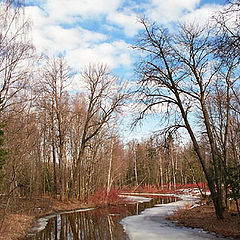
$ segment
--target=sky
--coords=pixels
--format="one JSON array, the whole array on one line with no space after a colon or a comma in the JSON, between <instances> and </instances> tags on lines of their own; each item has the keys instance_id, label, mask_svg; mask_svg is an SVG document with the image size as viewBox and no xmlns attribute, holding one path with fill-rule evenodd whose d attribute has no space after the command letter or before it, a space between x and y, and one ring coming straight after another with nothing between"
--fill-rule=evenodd
<instances>
[{"instance_id":1,"label":"sky","mask_svg":"<svg viewBox=\"0 0 240 240\"><path fill-rule=\"evenodd\" d=\"M134 74L134 67L137 60L137 55L130 47L134 42L138 34L142 28L138 21L139 18L144 17L170 28L180 21L193 21L200 24L204 23L213 12L220 8L226 2L223 0L35 0L28 0L25 13L32 23L32 28L31 35L33 43L39 53L44 53L50 56L59 54L64 55L69 65L78 72L90 63L100 63L107 64L114 74L118 75L120 79L134 82L135 78ZM149 134L159 128L158 121L154 118L150 117L142 123L142 128L139 127L132 132L129 131L129 127L131 115L126 113L122 123L122 135L129 140L149 136ZM81 90L82 85L80 81L76 80L71 84L71 90L76 91Z\"/></svg>"}]
</instances>

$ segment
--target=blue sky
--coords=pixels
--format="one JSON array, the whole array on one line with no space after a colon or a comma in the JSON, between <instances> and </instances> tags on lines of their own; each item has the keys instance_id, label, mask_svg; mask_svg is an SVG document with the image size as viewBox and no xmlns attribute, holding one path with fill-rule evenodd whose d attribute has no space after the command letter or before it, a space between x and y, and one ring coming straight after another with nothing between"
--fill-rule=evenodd
<instances>
[{"instance_id":1,"label":"blue sky","mask_svg":"<svg viewBox=\"0 0 240 240\"><path fill-rule=\"evenodd\" d=\"M226 2L222 0L117 0L41 0L33 1L29 0L26 9L26 15L32 20L32 38L38 52L50 55L59 54L64 54L70 66L78 71L90 63L102 63L106 64L111 68L113 73L118 75L122 79L134 82L133 68L137 57L130 47L142 27L137 20L139 17L146 16L151 20L170 27L180 21L194 21L200 24L204 23L212 13L221 7ZM140 138L149 135L150 131L158 129L158 124L156 119L150 118L143 123L143 127L130 134L128 129L129 119L131 119L131 115L125 114L124 126L127 130L122 130L129 139L134 138ZM82 85L80 81L76 79L71 86L72 90L76 91L81 89Z\"/></svg>"}]
</instances>

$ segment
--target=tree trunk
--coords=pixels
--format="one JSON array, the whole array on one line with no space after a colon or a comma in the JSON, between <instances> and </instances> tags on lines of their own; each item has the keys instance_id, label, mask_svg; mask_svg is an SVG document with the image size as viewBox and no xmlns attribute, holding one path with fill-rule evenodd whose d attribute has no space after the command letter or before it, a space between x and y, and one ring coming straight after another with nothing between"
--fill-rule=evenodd
<instances>
[{"instance_id":1,"label":"tree trunk","mask_svg":"<svg viewBox=\"0 0 240 240\"><path fill-rule=\"evenodd\" d=\"M53 114L52 112L51 120L51 124L52 124L51 128L52 132L51 131L52 137L52 150L53 166L53 177L54 181L53 192L53 196L56 200L57 196L57 182L56 165L56 158L55 141L54 127L53 123L54 125Z\"/></svg>"},{"instance_id":2,"label":"tree trunk","mask_svg":"<svg viewBox=\"0 0 240 240\"><path fill-rule=\"evenodd\" d=\"M111 172L112 174L112 170L113 154L113 150L114 144L113 135L112 133L111 146L110 152L109 163L108 173L107 186L107 195L108 195L111 189L112 179Z\"/></svg>"},{"instance_id":3,"label":"tree trunk","mask_svg":"<svg viewBox=\"0 0 240 240\"><path fill-rule=\"evenodd\" d=\"M206 166L205 160L202 155L200 148L193 132L183 107L179 96L176 92L176 97L178 101L180 110L188 132L192 141L194 149L198 157L207 180L212 199L214 204L216 215L218 219L222 219L224 218L223 214L224 210L223 205L221 192L220 192L218 179L214 179L217 177L220 177L215 175L213 171L208 170ZM213 143L211 143L212 155L213 160L213 164L216 165L216 159L215 161L216 156L214 150L212 147ZM215 169L218 167L214 165ZM215 185L215 181L216 183L216 188ZM211 132L210 135L211 137Z\"/></svg>"},{"instance_id":4,"label":"tree trunk","mask_svg":"<svg viewBox=\"0 0 240 240\"><path fill-rule=\"evenodd\" d=\"M137 159L135 146L133 150L134 152L133 151L134 157L134 172L135 176L136 186L138 186L138 179L137 164Z\"/></svg>"}]
</instances>

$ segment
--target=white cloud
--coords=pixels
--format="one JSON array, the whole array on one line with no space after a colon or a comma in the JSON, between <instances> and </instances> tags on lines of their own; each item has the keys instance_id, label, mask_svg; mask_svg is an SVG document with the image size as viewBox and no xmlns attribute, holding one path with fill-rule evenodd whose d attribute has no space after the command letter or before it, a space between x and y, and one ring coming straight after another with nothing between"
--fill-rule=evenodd
<instances>
[{"instance_id":1,"label":"white cloud","mask_svg":"<svg viewBox=\"0 0 240 240\"><path fill-rule=\"evenodd\" d=\"M74 49L81 46L82 47L88 47L92 45L90 44L101 42L107 39L108 38L104 35L96 32L86 30L79 27L74 28L66 29L60 26L53 25L51 26L47 26L45 29L44 33L45 37L51 40L55 46L52 47L57 49L57 51Z\"/></svg>"},{"instance_id":2,"label":"white cloud","mask_svg":"<svg viewBox=\"0 0 240 240\"><path fill-rule=\"evenodd\" d=\"M119 26L124 29L125 35L130 37L134 37L142 27L140 23L138 21L138 17L135 13L127 11L123 11L125 12L115 12L109 15L108 18L109 21Z\"/></svg>"},{"instance_id":3,"label":"white cloud","mask_svg":"<svg viewBox=\"0 0 240 240\"><path fill-rule=\"evenodd\" d=\"M97 18L98 16L111 13L118 9L121 5L121 0L116 0L112 1L106 0L67 0L69 1L63 0L47 0L46 5L45 3L45 8L48 12L50 17L56 21L67 22L72 21L73 19L77 17L84 18Z\"/></svg>"},{"instance_id":4,"label":"white cloud","mask_svg":"<svg viewBox=\"0 0 240 240\"><path fill-rule=\"evenodd\" d=\"M55 24L40 8L36 7L27 7L26 12L27 16L31 18L33 23L32 34L32 38L33 42L36 46L39 52L46 52L46 51L50 54L54 54L54 53L66 51L78 48L88 48L92 45L107 40L107 36L103 34L96 32L87 30L79 26L74 27L70 28L65 28L60 25Z\"/></svg>"},{"instance_id":5,"label":"white cloud","mask_svg":"<svg viewBox=\"0 0 240 240\"><path fill-rule=\"evenodd\" d=\"M107 43L97 44L91 47L87 48L78 48L71 51L70 50L67 56L67 59L70 64L76 68L80 69L89 64L90 63L102 63L106 64L111 68L115 68L121 65L126 66L127 66L131 64L131 58L128 46L128 44L121 40L120 41L116 41L111 43Z\"/></svg>"},{"instance_id":6,"label":"white cloud","mask_svg":"<svg viewBox=\"0 0 240 240\"><path fill-rule=\"evenodd\" d=\"M200 0L151 0L147 3L145 2L136 7L133 2L129 2L127 7L123 5L124 0L116 0L112 1L106 0L44 0L39 0L40 7L30 6L26 7L26 15L31 17L33 23L32 34L33 42L39 52L44 52L53 55L60 52L64 53L71 67L79 69L91 63L106 63L110 68L129 67L132 63L133 55L124 36L130 37L134 37L142 27L137 21L139 9L144 9L143 14L160 23L167 24L172 21L179 20L185 21L186 20L194 21L195 19L201 22L209 16L216 7L216 5L206 5L199 9ZM87 29L88 26L84 26L89 19L92 22L96 21L109 35ZM119 33L120 39L116 39L115 32Z\"/></svg>"},{"instance_id":7,"label":"white cloud","mask_svg":"<svg viewBox=\"0 0 240 240\"><path fill-rule=\"evenodd\" d=\"M42 10L36 6L26 7L26 15L30 17L33 23L32 36L33 42L39 52L44 52L51 56L60 52L65 53L67 59L71 67L78 69L78 70L90 63L98 63L100 62L106 64L111 68L115 68L122 65L127 66L131 64L131 58L128 44L124 40L112 41L107 41L108 37L104 34L88 30L80 26L68 25L72 28L64 28L62 24L57 24L48 12ZM58 4L57 2L51 1L47 4ZM103 0L100 2L103 4ZM65 8L66 13L67 15L67 11ZM59 14L61 17L61 12Z\"/></svg>"},{"instance_id":8,"label":"white cloud","mask_svg":"<svg viewBox=\"0 0 240 240\"><path fill-rule=\"evenodd\" d=\"M180 20L183 22L188 22L195 23L199 25L203 25L208 23L210 19L216 11L223 7L222 6L213 4L209 4L205 5L201 8L195 10L183 16L182 16Z\"/></svg>"},{"instance_id":9,"label":"white cloud","mask_svg":"<svg viewBox=\"0 0 240 240\"><path fill-rule=\"evenodd\" d=\"M159 21L163 24L165 24L171 21L175 21L179 19L186 11L192 11L199 5L200 1L201 0L167 0L169 1L161 0L151 0L146 12L146 16L155 21Z\"/></svg>"},{"instance_id":10,"label":"white cloud","mask_svg":"<svg viewBox=\"0 0 240 240\"><path fill-rule=\"evenodd\" d=\"M45 26L47 24L49 24L49 18L47 16L46 12L40 9L39 7L35 6L27 6L29 7L25 7L25 13L27 18L30 18L31 22L32 22L34 27L38 26L36 27Z\"/></svg>"}]
</instances>

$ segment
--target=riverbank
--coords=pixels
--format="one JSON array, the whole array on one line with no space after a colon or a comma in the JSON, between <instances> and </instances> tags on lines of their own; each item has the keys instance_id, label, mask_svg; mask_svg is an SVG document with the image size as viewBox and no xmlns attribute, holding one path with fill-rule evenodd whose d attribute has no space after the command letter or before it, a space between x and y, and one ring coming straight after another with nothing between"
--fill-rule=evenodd
<instances>
[{"instance_id":1,"label":"riverbank","mask_svg":"<svg viewBox=\"0 0 240 240\"><path fill-rule=\"evenodd\" d=\"M24 198L18 198L14 199L14 202L11 202L10 206L7 210L4 217L4 208L2 207L0 210L0 224L3 220L3 225L0 234L0 240L14 240L23 238L27 233L33 224L35 220L43 216L54 214L64 211L80 209L85 208L94 207L97 205L92 203L88 204L83 203L78 201L63 201L63 202L53 199L49 197L44 197L40 198L30 198L32 199ZM7 203L3 203L0 205L4 206Z\"/></svg>"},{"instance_id":2,"label":"riverbank","mask_svg":"<svg viewBox=\"0 0 240 240\"><path fill-rule=\"evenodd\" d=\"M119 197L120 191L112 189L108 194L105 190L96 191L95 195L90 196L87 204L83 201L74 200L68 201L61 201L48 197L16 198L11 198L10 201L3 195L0 196L0 240L13 240L20 239L24 238L37 219L49 215L53 215L61 212L68 211L73 211L81 209L94 208L101 208L105 207L109 205L115 205L123 203L123 199Z\"/></svg>"},{"instance_id":3,"label":"riverbank","mask_svg":"<svg viewBox=\"0 0 240 240\"><path fill-rule=\"evenodd\" d=\"M66 201L62 202L49 197L33 198L30 199L26 198L16 198L10 202L5 215L4 219L3 226L0 233L0 240L10 240L23 239L27 234L31 228L35 223L37 219L44 217L48 215L53 215L61 212L68 211L91 208L103 208L110 205L118 205L124 203L127 201L135 201L132 199L125 199L125 197L119 197L120 193L115 191L111 191L108 198L104 197L104 192L97 192L94 196L90 198L90 202L88 204L78 201ZM7 199L1 199L0 204L0 224L2 219L1 218L4 214L4 208L7 204ZM143 201L141 197L140 202Z\"/></svg>"},{"instance_id":4,"label":"riverbank","mask_svg":"<svg viewBox=\"0 0 240 240\"><path fill-rule=\"evenodd\" d=\"M24 238L29 231L36 219L49 215L56 214L60 212L73 210L107 206L110 204L116 205L122 203L122 199L116 197L116 192L112 197L112 201L107 203L98 194L88 205L78 201L69 201L61 202L48 197L36 198L26 199L28 198L19 198L10 203L11 209L8 210L4 220L4 224L0 233L0 240L12 240ZM185 208L179 210L169 217L169 220L176 221L180 224L188 227L199 228L226 236L231 236L236 238L240 238L240 218L233 212L225 212L225 219L221 221L217 220L215 216L214 209L212 206L205 205L200 207L196 207L192 209ZM4 204L1 202L0 216L2 216ZM191 194L188 190L186 195L195 195L194 191L191 190ZM185 195L186 190L180 192L179 195ZM145 198L149 194L144 194Z\"/></svg>"},{"instance_id":5,"label":"riverbank","mask_svg":"<svg viewBox=\"0 0 240 240\"><path fill-rule=\"evenodd\" d=\"M180 209L173 214L168 219L172 221L177 221L177 224L193 228L200 228L204 230L228 237L232 237L240 240L240 218L237 214L236 210L226 211L224 214L224 219L219 221L216 217L215 212L213 205L209 205L205 204L205 205L192 208L188 208Z\"/></svg>"}]
</instances>

